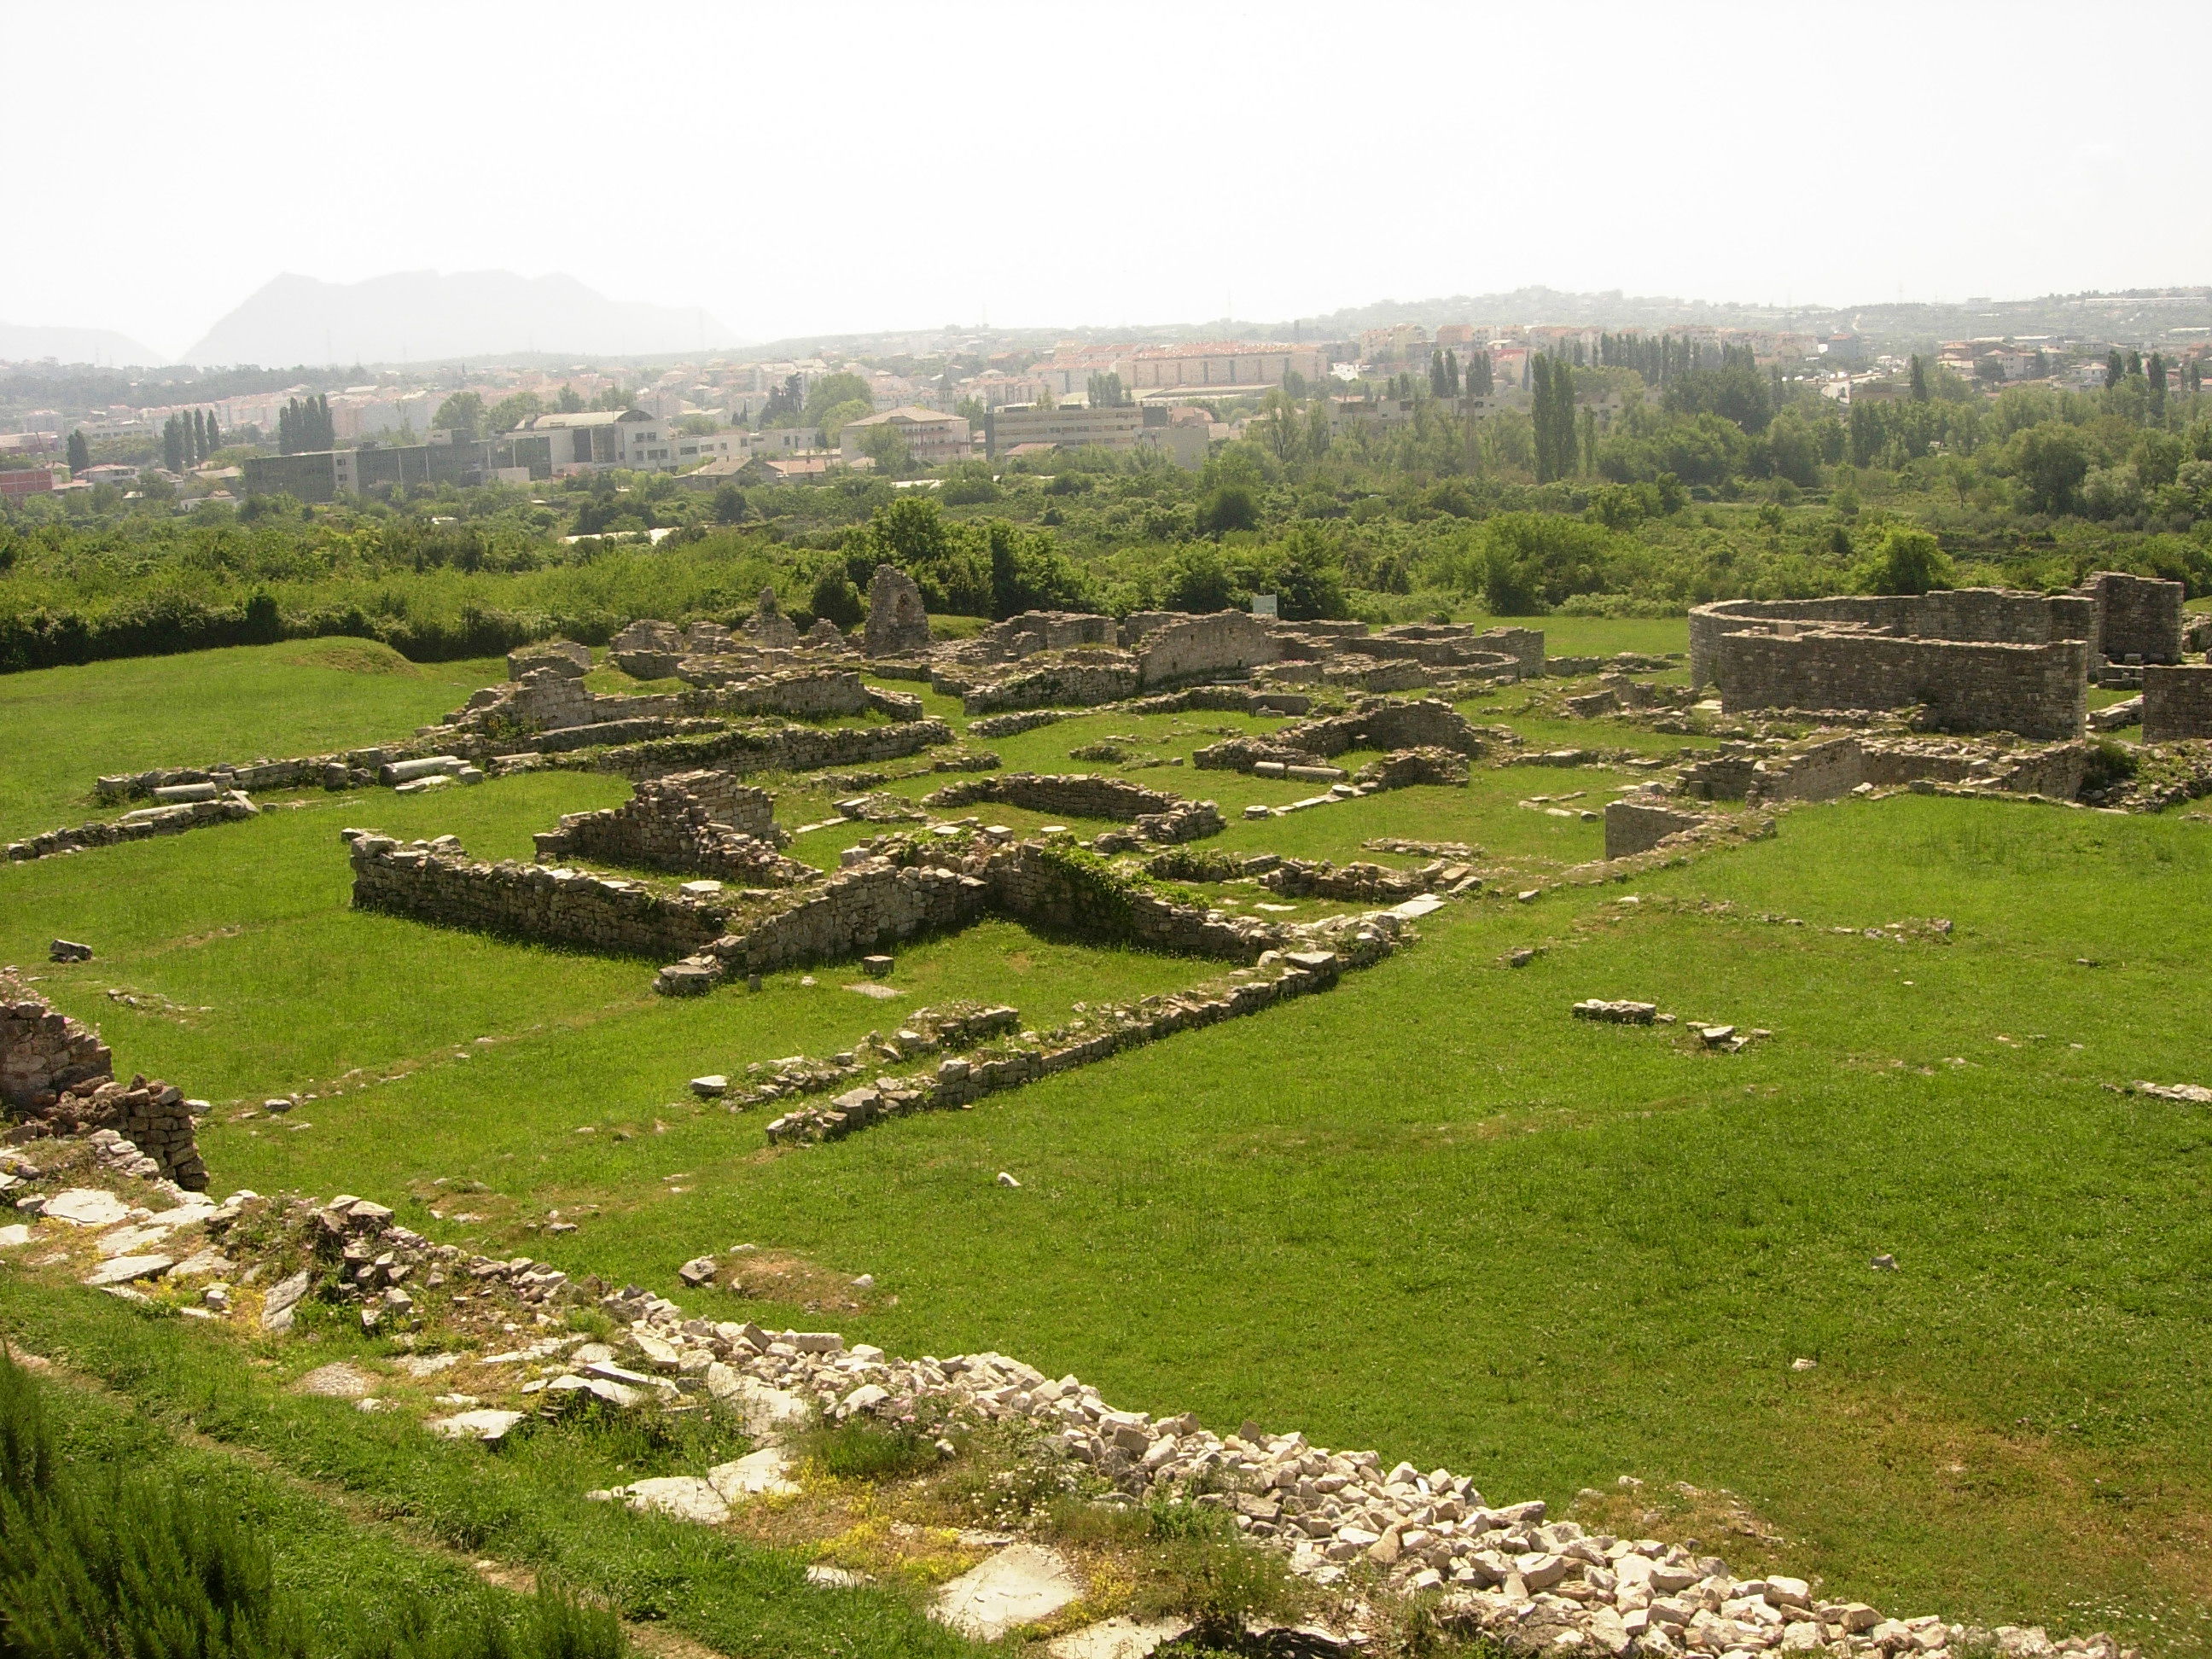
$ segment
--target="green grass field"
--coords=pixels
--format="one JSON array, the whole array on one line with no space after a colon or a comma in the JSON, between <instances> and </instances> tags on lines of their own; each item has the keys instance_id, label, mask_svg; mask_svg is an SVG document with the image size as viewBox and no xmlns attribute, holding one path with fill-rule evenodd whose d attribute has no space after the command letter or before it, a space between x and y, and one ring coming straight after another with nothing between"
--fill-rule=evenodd
<instances>
[{"instance_id":1,"label":"green grass field","mask_svg":"<svg viewBox=\"0 0 2212 1659\"><path fill-rule=\"evenodd\" d=\"M2208 1081L2203 1047L2212 865L2204 823L1910 796L1800 809L1770 839L1628 884L1456 903L1424 922L1421 945L1324 996L1175 1039L953 1114L901 1121L831 1146L769 1154L761 1119L691 1101L689 1076L843 1046L918 1005L958 995L1012 1001L1030 1022L1206 978L1212 965L1083 947L998 923L900 949L891 1004L852 995L836 967L674 1004L649 994L650 963L571 955L350 911L340 826L459 836L473 854L520 857L557 813L622 799L620 780L562 772L416 798L309 795L238 825L0 870L0 960L31 965L61 1006L100 1023L122 1070L162 1074L217 1103L201 1139L218 1186L368 1193L433 1236L669 1291L688 1256L747 1241L877 1279L880 1294L842 1328L896 1352L993 1348L1095 1382L1119 1405L1265 1425L1472 1474L1495 1502L1642 1480L1732 1488L1782 1534L1781 1553L1835 1595L1978 1622L2112 1629L2160 1654L2212 1651L2212 1415L2203 1386L2212 1294L2212 1125L2204 1109L2107 1092L2105 1083ZM107 665L0 681L13 729L42 734L0 752L0 798L16 832L70 819L94 772L373 740L435 716L487 668L356 673L298 646ZM1537 793L1597 810L1634 772L1480 767L1467 790L1416 789L1230 830L1216 846L1347 860L1372 836L1469 842L1524 884L1601 853L1601 826L1525 805ZM1256 721L1212 714L1084 717L991 744L1009 767L1079 770L1068 750L1111 737L1168 761ZM1773 1033L1736 1055L1695 1052L1673 1031L1573 1022L1569 1004L1625 996ZM1518 716L1511 691L1463 705L1476 721L1515 723L1532 744L1678 749L1686 740ZM1126 775L1237 811L1304 789L1182 764ZM1681 623L1589 623L1553 650L1681 649ZM811 1323L804 1310L684 1291L708 1316ZM317 1096L283 1120L233 1121L236 1107L291 1091ZM793 825L827 816L825 795L792 787L779 811ZM805 836L793 851L823 865L862 830ZM42 965L57 933L94 944L90 964ZM1027 829L1041 817L979 805L975 815ZM438 1178L488 1189L444 1203Z\"/></svg>"}]
</instances>

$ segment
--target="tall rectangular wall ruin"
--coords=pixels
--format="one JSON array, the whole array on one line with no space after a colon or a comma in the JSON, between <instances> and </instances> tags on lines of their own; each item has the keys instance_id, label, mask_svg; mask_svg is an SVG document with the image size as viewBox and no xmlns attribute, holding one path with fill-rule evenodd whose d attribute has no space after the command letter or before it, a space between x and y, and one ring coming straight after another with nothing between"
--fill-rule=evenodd
<instances>
[{"instance_id":1,"label":"tall rectangular wall ruin","mask_svg":"<svg viewBox=\"0 0 2212 1659\"><path fill-rule=\"evenodd\" d=\"M1768 708L1875 709L1925 704L1934 726L1952 731L2009 731L2026 738L2059 738L2078 736L2085 721L2088 644L2075 638L2039 645L1910 638L1834 631L1800 633L1790 637L1748 633L1724 635L1718 641L1714 668L1725 711Z\"/></svg>"}]
</instances>

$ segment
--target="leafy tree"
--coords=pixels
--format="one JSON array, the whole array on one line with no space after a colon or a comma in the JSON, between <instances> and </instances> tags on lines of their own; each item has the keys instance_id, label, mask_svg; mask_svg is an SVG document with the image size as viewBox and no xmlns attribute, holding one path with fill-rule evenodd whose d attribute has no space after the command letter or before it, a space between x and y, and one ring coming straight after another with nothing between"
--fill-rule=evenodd
<instances>
[{"instance_id":1,"label":"leafy tree","mask_svg":"<svg viewBox=\"0 0 2212 1659\"><path fill-rule=\"evenodd\" d=\"M888 477L907 477L915 471L915 465L910 446L905 435L893 425L886 423L865 428L861 441L862 452L874 461L877 474Z\"/></svg>"},{"instance_id":2,"label":"leafy tree","mask_svg":"<svg viewBox=\"0 0 2212 1659\"><path fill-rule=\"evenodd\" d=\"M734 483L726 483L717 489L712 500L711 510L716 522L726 525L741 523L746 517L750 509L743 489ZM817 614L821 614L817 606Z\"/></svg>"},{"instance_id":3,"label":"leafy tree","mask_svg":"<svg viewBox=\"0 0 2212 1659\"><path fill-rule=\"evenodd\" d=\"M2105 372L2105 387L2108 391L2117 386L2125 374L2125 366L2122 353L2115 347L2108 352Z\"/></svg>"},{"instance_id":4,"label":"leafy tree","mask_svg":"<svg viewBox=\"0 0 2212 1659\"><path fill-rule=\"evenodd\" d=\"M848 371L823 376L807 392L805 413L805 422L826 428L828 413L840 405L856 402L863 405L862 415L873 412L872 392L866 380Z\"/></svg>"},{"instance_id":5,"label":"leafy tree","mask_svg":"<svg viewBox=\"0 0 2212 1659\"><path fill-rule=\"evenodd\" d=\"M993 476L988 462L979 460L955 462L945 473L945 481L936 493L939 500L948 506L977 505L1000 500L1002 493Z\"/></svg>"},{"instance_id":6,"label":"leafy tree","mask_svg":"<svg viewBox=\"0 0 2212 1659\"><path fill-rule=\"evenodd\" d=\"M1487 397L1494 392L1494 380L1492 362L1486 349L1472 351L1467 365L1466 386L1469 395Z\"/></svg>"},{"instance_id":7,"label":"leafy tree","mask_svg":"<svg viewBox=\"0 0 2212 1659\"><path fill-rule=\"evenodd\" d=\"M1249 484L1234 481L1223 483L1213 489L1200 505L1196 525L1201 533L1218 538L1231 532L1256 530L1261 520L1258 495Z\"/></svg>"},{"instance_id":8,"label":"leafy tree","mask_svg":"<svg viewBox=\"0 0 2212 1659\"><path fill-rule=\"evenodd\" d=\"M485 416L485 408L482 397L473 391L465 391L450 395L442 401L433 418L433 428L452 431L459 440L471 441L479 436Z\"/></svg>"},{"instance_id":9,"label":"leafy tree","mask_svg":"<svg viewBox=\"0 0 2212 1659\"><path fill-rule=\"evenodd\" d=\"M90 466L91 459L88 442L81 428L73 428L69 435L66 446L66 458L68 467L73 475L80 473Z\"/></svg>"},{"instance_id":10,"label":"leafy tree","mask_svg":"<svg viewBox=\"0 0 2212 1659\"><path fill-rule=\"evenodd\" d=\"M635 394L631 391L617 384L605 388L594 401L594 407L600 411L617 413L624 412L633 406Z\"/></svg>"},{"instance_id":11,"label":"leafy tree","mask_svg":"<svg viewBox=\"0 0 2212 1659\"><path fill-rule=\"evenodd\" d=\"M570 384L564 383L557 397L556 406L558 411L563 413L583 413L586 407L584 400Z\"/></svg>"},{"instance_id":12,"label":"leafy tree","mask_svg":"<svg viewBox=\"0 0 2212 1659\"><path fill-rule=\"evenodd\" d=\"M1170 567L1159 599L1163 608L1201 613L1235 608L1237 602L1236 583L1217 545L1200 542L1181 548Z\"/></svg>"},{"instance_id":13,"label":"leafy tree","mask_svg":"<svg viewBox=\"0 0 2212 1659\"><path fill-rule=\"evenodd\" d=\"M805 406L805 392L803 376L795 371L771 393L762 411L760 423L763 428L794 426L800 423Z\"/></svg>"},{"instance_id":14,"label":"leafy tree","mask_svg":"<svg viewBox=\"0 0 2212 1659\"><path fill-rule=\"evenodd\" d=\"M860 623L864 615L861 596L842 562L833 562L823 566L813 584L809 607L817 618L827 618L841 629L849 629Z\"/></svg>"},{"instance_id":15,"label":"leafy tree","mask_svg":"<svg viewBox=\"0 0 2212 1659\"><path fill-rule=\"evenodd\" d=\"M2069 511L2090 465L2090 455L2081 436L2072 428L2054 420L2023 430L2015 440L2012 465L2028 491L2030 511L2054 516Z\"/></svg>"},{"instance_id":16,"label":"leafy tree","mask_svg":"<svg viewBox=\"0 0 2212 1659\"><path fill-rule=\"evenodd\" d=\"M514 393L491 406L485 418L485 431L490 434L506 433L521 428L529 421L545 411L542 399L535 392L526 390Z\"/></svg>"},{"instance_id":17,"label":"leafy tree","mask_svg":"<svg viewBox=\"0 0 2212 1659\"><path fill-rule=\"evenodd\" d=\"M872 401L856 398L846 400L829 407L820 414L818 428L822 441L827 446L834 447L837 445L843 428L853 422L868 417L873 412Z\"/></svg>"},{"instance_id":18,"label":"leafy tree","mask_svg":"<svg viewBox=\"0 0 2212 1659\"><path fill-rule=\"evenodd\" d=\"M1953 579L1952 567L1934 534L1905 526L1892 526L1887 531L1862 579L1870 592L1883 594L1921 594L1948 585Z\"/></svg>"},{"instance_id":19,"label":"leafy tree","mask_svg":"<svg viewBox=\"0 0 2212 1659\"><path fill-rule=\"evenodd\" d=\"M1095 372L1088 376L1087 401L1092 408L1125 406L1131 401L1117 371L1109 371L1102 373Z\"/></svg>"},{"instance_id":20,"label":"leafy tree","mask_svg":"<svg viewBox=\"0 0 2212 1659\"><path fill-rule=\"evenodd\" d=\"M1341 562L1322 532L1309 525L1296 526L1280 545L1270 577L1278 598L1279 614L1285 620L1297 621L1345 617L1349 615Z\"/></svg>"}]
</instances>

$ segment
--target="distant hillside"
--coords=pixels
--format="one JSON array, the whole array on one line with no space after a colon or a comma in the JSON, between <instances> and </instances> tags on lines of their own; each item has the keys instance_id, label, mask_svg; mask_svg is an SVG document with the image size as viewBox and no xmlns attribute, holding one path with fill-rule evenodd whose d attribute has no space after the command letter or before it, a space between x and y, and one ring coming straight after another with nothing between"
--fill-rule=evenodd
<instances>
[{"instance_id":1,"label":"distant hillside","mask_svg":"<svg viewBox=\"0 0 2212 1659\"><path fill-rule=\"evenodd\" d=\"M136 340L112 331L83 328L25 326L0 323L0 362L31 362L51 359L65 363L147 366L161 364L163 356Z\"/></svg>"},{"instance_id":2,"label":"distant hillside","mask_svg":"<svg viewBox=\"0 0 2212 1659\"><path fill-rule=\"evenodd\" d=\"M290 274L277 276L213 326L185 356L191 364L428 362L532 352L633 356L728 345L733 331L702 311L613 301L561 274L527 279L505 270L446 274L420 271L390 274L349 285Z\"/></svg>"}]
</instances>

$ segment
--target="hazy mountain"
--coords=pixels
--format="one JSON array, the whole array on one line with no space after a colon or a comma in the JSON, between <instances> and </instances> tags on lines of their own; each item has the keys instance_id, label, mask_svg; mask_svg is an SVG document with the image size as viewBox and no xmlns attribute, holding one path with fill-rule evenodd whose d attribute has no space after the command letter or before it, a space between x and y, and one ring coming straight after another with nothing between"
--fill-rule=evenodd
<instances>
[{"instance_id":1,"label":"hazy mountain","mask_svg":"<svg viewBox=\"0 0 2212 1659\"><path fill-rule=\"evenodd\" d=\"M35 362L50 358L64 363L150 366L165 362L161 355L130 337L111 331L83 328L27 326L0 323L0 362Z\"/></svg>"},{"instance_id":2,"label":"hazy mountain","mask_svg":"<svg viewBox=\"0 0 2212 1659\"><path fill-rule=\"evenodd\" d=\"M291 274L278 276L217 323L185 356L190 364L432 362L529 352L622 356L695 349L732 343L732 332L703 311L612 301L562 275L527 279L505 270L444 274L420 271L392 274L348 285Z\"/></svg>"}]
</instances>

